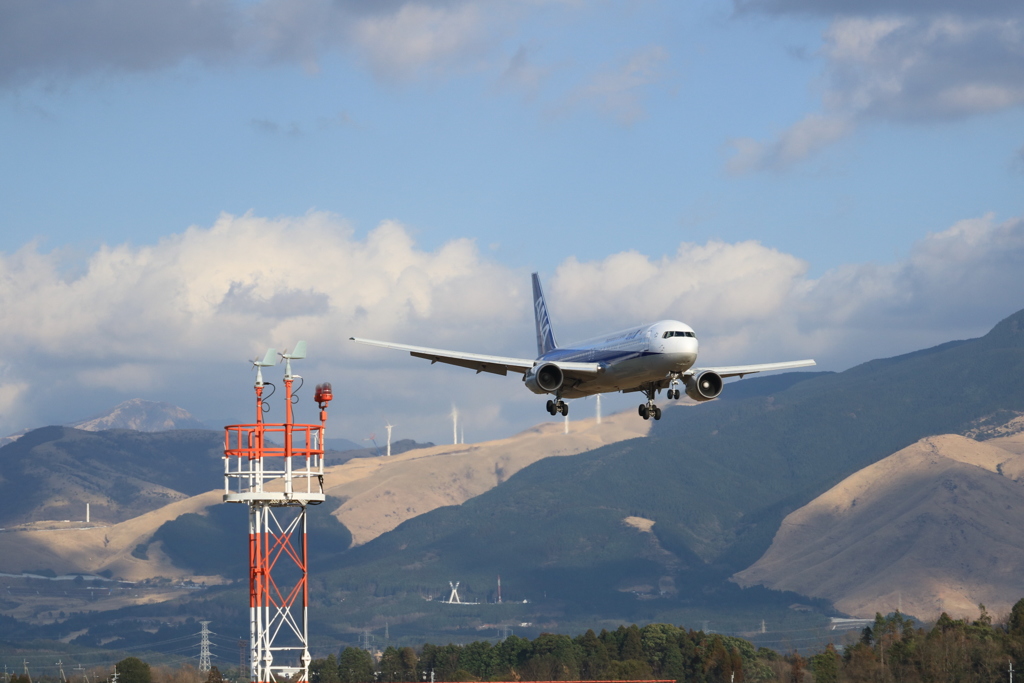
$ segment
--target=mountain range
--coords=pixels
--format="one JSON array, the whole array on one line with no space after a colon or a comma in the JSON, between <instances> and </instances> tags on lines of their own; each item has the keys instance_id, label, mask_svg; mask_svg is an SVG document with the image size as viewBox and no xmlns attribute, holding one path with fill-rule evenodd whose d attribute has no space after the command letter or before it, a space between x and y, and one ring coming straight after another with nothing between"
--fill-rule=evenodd
<instances>
[{"instance_id":1,"label":"mountain range","mask_svg":"<svg viewBox=\"0 0 1024 683\"><path fill-rule=\"evenodd\" d=\"M1024 596L1024 585L1009 570L1024 543L1013 509L1020 508L1019 419L1024 412L1024 311L999 322L987 336L866 363L841 373L792 373L731 383L719 401L668 406L661 421L649 424L628 413L600 425L576 421L569 436L554 422L500 442L419 449L389 458L369 457L330 468L325 479L331 510L311 510L323 539L313 571L311 618L324 636L337 639L387 619L393 633L415 637L445 629L478 629L513 618L538 629L628 621L689 621L710 615L721 622L751 620L763 613L783 621L800 604L820 623L832 609L867 616L893 602L933 619L936 608L965 613L976 598L992 606ZM215 432L89 432L46 427L0 449L0 522L26 524L72 516L68 500L94 494L115 534L105 533L105 547L120 543L120 558L96 565L116 573L162 571L165 576L238 576L237 562L209 563L187 538L229 539L231 524L210 485L220 476L221 436ZM244 620L245 588L237 585L213 590L209 597L176 597L189 610L215 604ZM504 611L472 606L455 612L436 601L455 580L466 599L494 602L499 573L509 599ZM81 555L61 555L65 572ZM981 538L999 545L990 553Z\"/></svg>"},{"instance_id":2,"label":"mountain range","mask_svg":"<svg viewBox=\"0 0 1024 683\"><path fill-rule=\"evenodd\" d=\"M618 613L624 618L643 618L729 593L726 578L753 564L767 551L784 518L857 471L931 435L972 432L980 435L1024 413L1024 393L1019 390L1024 371L1024 315L1023 311L999 323L985 338L954 342L902 356L869 362L841 373L811 376L771 395L668 409L646 438L622 441L570 458L542 459L499 486L462 504L413 518L393 531L347 553L326 581L338 599L352 600L370 585L376 595L410 592L460 578L469 593L486 598L499 572L507 585L529 586L531 595L559 603L564 614ZM628 517L650 520L650 534L624 522ZM1008 601L1024 596L1023 581Z\"/></svg>"}]
</instances>

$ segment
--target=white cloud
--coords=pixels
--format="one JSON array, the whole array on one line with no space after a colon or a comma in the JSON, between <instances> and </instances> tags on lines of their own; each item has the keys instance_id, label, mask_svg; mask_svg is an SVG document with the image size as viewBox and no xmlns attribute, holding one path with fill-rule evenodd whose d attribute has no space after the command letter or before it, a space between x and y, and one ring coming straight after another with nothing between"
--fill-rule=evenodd
<instances>
[{"instance_id":1,"label":"white cloud","mask_svg":"<svg viewBox=\"0 0 1024 683\"><path fill-rule=\"evenodd\" d=\"M879 118L900 120L945 119L984 113L1024 103L1024 17L964 18L953 14L935 17L911 18L845 18L834 21L825 36L824 54L828 62L829 88L825 96L825 105L829 110L846 112L864 118Z\"/></svg>"},{"instance_id":2,"label":"white cloud","mask_svg":"<svg viewBox=\"0 0 1024 683\"><path fill-rule=\"evenodd\" d=\"M610 320L621 326L664 318L680 319L695 325L710 363L752 362L815 356L833 370L876 357L905 352L950 340L983 334L1002 317L1024 307L1024 275L1019 266L1024 260L1024 219L997 222L992 215L963 221L919 241L906 259L893 263L846 264L815 279L806 278L806 262L755 242L682 244L674 255L654 258L635 252L616 253L601 260L583 263L571 258L561 264L551 284L552 309L559 318L593 335L607 330Z\"/></svg>"},{"instance_id":3,"label":"white cloud","mask_svg":"<svg viewBox=\"0 0 1024 683\"><path fill-rule=\"evenodd\" d=\"M325 53L349 50L367 61L375 73L389 78L409 76L429 67L462 66L462 61L487 50L513 16L505 10L509 2L481 2L477 0L385 0L369 3L358 0L157 0L141 3L130 0L14 0L0 4L0 85L9 85L40 78L76 77L97 72L140 72L169 68L190 60L205 64L285 62L298 64L315 73Z\"/></svg>"},{"instance_id":4,"label":"white cloud","mask_svg":"<svg viewBox=\"0 0 1024 683\"><path fill-rule=\"evenodd\" d=\"M851 120L842 117L811 114L785 131L777 138L770 143L763 143L747 138L731 140L733 154L728 161L727 168L732 174L741 174L753 171L786 169L851 133L855 126Z\"/></svg>"},{"instance_id":5,"label":"white cloud","mask_svg":"<svg viewBox=\"0 0 1024 683\"><path fill-rule=\"evenodd\" d=\"M573 91L567 99L565 107L583 103L591 103L623 125L630 125L644 116L644 109L642 103L643 92L646 87L659 81L662 76L662 67L669 54L662 46L652 45L631 55L622 63L594 74L587 83Z\"/></svg>"},{"instance_id":6,"label":"white cloud","mask_svg":"<svg viewBox=\"0 0 1024 683\"><path fill-rule=\"evenodd\" d=\"M822 112L802 119L771 142L760 143L745 139L734 142L735 154L728 164L733 172L779 168L804 159L867 122L878 120L906 122L953 120L1024 105L1024 4L998 1L979 3L876 3L836 2L808 3L803 0L766 0L736 3L742 11L759 10L775 13L820 14L834 17L825 32L819 54L825 61Z\"/></svg>"},{"instance_id":7,"label":"white cloud","mask_svg":"<svg viewBox=\"0 0 1024 683\"><path fill-rule=\"evenodd\" d=\"M73 421L135 396L177 403L206 418L246 417L251 405L247 387L253 379L244 360L305 338L311 354L298 371L311 382L334 381L338 398L332 408L332 434L361 438L389 419L403 428L402 437L445 439L451 403L459 405L470 440L507 434L543 418L541 401L521 388L518 376L495 377L427 363L404 354L359 346L348 341L351 335L513 356L531 356L534 344L528 272L510 269L482 255L472 240L454 240L428 252L417 246L404 226L387 220L361 238L335 215L312 213L299 217L275 219L224 215L210 228L194 227L147 247L111 246L93 252L76 273L65 271L60 253L42 253L35 244L0 256L0 350L6 362L0 372L0 427L10 432L28 426ZM803 260L755 242L682 244L671 254L616 253L592 262L567 257L545 282L558 338L564 343L645 321L672 317L693 324L702 342L702 363L717 364L815 357L829 370L984 332L1023 304L1024 219L1001 221L985 216L967 220L921 239L904 260L886 264L849 264L812 279ZM265 371L273 382L279 369Z\"/></svg>"},{"instance_id":8,"label":"white cloud","mask_svg":"<svg viewBox=\"0 0 1024 683\"><path fill-rule=\"evenodd\" d=\"M410 3L403 6L393 14L365 17L354 22L351 35L376 74L388 78L402 78L415 74L426 65L446 66L450 67L458 65L474 54L479 58L488 52L488 38L493 34L486 14L480 6L468 3L447 7L439 7Z\"/></svg>"}]
</instances>

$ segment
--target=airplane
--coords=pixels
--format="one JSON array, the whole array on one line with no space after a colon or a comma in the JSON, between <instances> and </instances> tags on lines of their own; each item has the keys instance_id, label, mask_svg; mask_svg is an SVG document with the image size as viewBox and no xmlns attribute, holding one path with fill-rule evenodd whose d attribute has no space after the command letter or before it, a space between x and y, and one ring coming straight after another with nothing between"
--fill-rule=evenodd
<instances>
[{"instance_id":1,"label":"airplane","mask_svg":"<svg viewBox=\"0 0 1024 683\"><path fill-rule=\"evenodd\" d=\"M655 395L665 388L669 399L680 399L679 383L684 386L686 395L699 402L715 399L722 393L725 378L739 377L760 372L815 366L814 359L764 364L701 368L694 367L698 353L698 341L692 327L675 320L664 320L604 335L566 347L559 347L556 343L539 277L533 272L532 280L538 356L536 360L469 353L350 337L356 343L410 352L412 356L463 367L504 376L510 371L520 373L527 388L537 394L549 394L555 397L546 404L548 414L568 416L568 405L564 400L611 392L644 392L648 401L639 405L638 412L643 419L661 419L662 411L655 403Z\"/></svg>"}]
</instances>

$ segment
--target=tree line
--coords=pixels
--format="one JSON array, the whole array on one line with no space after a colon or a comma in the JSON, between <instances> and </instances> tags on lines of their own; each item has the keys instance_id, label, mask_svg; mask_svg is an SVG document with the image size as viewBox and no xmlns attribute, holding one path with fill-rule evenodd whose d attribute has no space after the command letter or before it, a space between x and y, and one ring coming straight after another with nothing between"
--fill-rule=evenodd
<instances>
[{"instance_id":1,"label":"tree line","mask_svg":"<svg viewBox=\"0 0 1024 683\"><path fill-rule=\"evenodd\" d=\"M421 649L388 647L376 658L366 650L348 646L339 654L311 662L309 683L409 683L469 681L559 681L668 679L689 683L976 683L1008 680L1008 666L1024 660L1024 598L1015 605L1006 624L995 624L982 604L978 619L953 619L944 613L929 630L897 612L877 619L862 631L858 640L839 651L830 643L823 651L806 658L795 652L781 654L736 637L690 630L668 624L630 625L597 634L592 630L576 637L545 633L531 641L512 635L497 644L482 640L465 645L424 645Z\"/></svg>"}]
</instances>

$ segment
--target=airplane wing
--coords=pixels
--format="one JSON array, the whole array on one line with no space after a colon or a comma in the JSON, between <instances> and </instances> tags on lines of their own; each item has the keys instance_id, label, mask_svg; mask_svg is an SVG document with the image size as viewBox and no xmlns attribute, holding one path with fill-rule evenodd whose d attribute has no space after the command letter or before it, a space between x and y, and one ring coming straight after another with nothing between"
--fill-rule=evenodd
<instances>
[{"instance_id":1,"label":"airplane wing","mask_svg":"<svg viewBox=\"0 0 1024 683\"><path fill-rule=\"evenodd\" d=\"M693 368L684 373L682 377L698 375L703 372L712 371L724 378L737 376L742 377L747 374L754 374L760 372L792 369L816 365L815 360L807 360L793 361L777 363L737 366L698 368ZM655 388L666 389L672 387L670 375L649 384ZM647 390L647 384L621 390L623 394L627 393Z\"/></svg>"},{"instance_id":2,"label":"airplane wing","mask_svg":"<svg viewBox=\"0 0 1024 683\"><path fill-rule=\"evenodd\" d=\"M739 366L715 367L694 369L691 373L696 374L705 371L712 371L724 378L738 376L742 378L744 375L767 371L782 370L786 370L817 365L814 360L805 360L793 361L774 363Z\"/></svg>"},{"instance_id":3,"label":"airplane wing","mask_svg":"<svg viewBox=\"0 0 1024 683\"><path fill-rule=\"evenodd\" d=\"M363 344L409 352L411 356L427 359L433 363L440 362L468 368L481 372L486 372L506 376L508 371L525 373L538 364L535 360L477 354L401 344L351 337L350 340ZM569 376L586 375L595 375L601 371L601 365L597 363L559 362L553 362Z\"/></svg>"}]
</instances>

